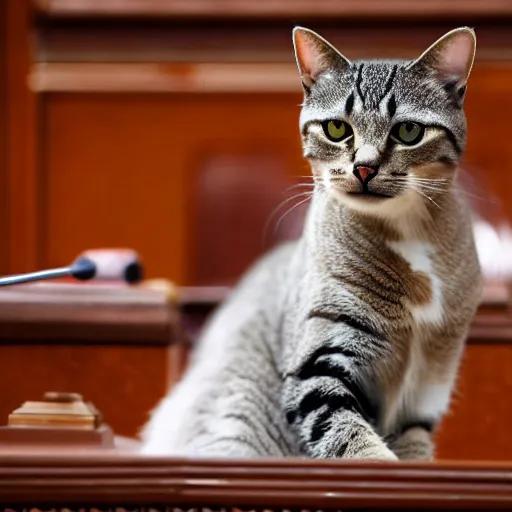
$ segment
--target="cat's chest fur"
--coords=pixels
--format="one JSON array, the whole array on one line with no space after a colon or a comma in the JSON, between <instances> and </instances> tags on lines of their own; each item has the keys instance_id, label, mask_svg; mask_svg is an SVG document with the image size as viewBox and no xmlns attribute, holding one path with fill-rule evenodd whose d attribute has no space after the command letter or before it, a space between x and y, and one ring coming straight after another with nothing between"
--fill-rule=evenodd
<instances>
[{"instance_id":1,"label":"cat's chest fur","mask_svg":"<svg viewBox=\"0 0 512 512\"><path fill-rule=\"evenodd\" d=\"M443 286L434 266L435 247L426 241L404 241L388 242L389 248L405 261L408 265L412 274L410 279L412 288L421 286L419 281L422 280L423 288L427 288L426 293L423 293L423 300L415 300L411 297L406 297L407 307L411 314L413 321L418 327L425 324L440 325L443 321ZM416 296L419 295L413 291L411 295Z\"/></svg>"},{"instance_id":2,"label":"cat's chest fur","mask_svg":"<svg viewBox=\"0 0 512 512\"><path fill-rule=\"evenodd\" d=\"M431 369L437 364L428 345L431 341L428 334L433 331L442 332L445 321L444 292L445 285L436 268L436 247L428 242L416 240L388 242L388 247L408 265L410 273L408 277L411 294L404 298L405 305L410 314L412 324L411 335L408 341L408 357L401 385L390 405L386 420L387 425L391 426L400 419L417 418L435 420L447 410L453 385L453 374L449 369L450 365L448 361L446 371L437 376ZM421 294L415 293L414 287L422 288Z\"/></svg>"}]
</instances>

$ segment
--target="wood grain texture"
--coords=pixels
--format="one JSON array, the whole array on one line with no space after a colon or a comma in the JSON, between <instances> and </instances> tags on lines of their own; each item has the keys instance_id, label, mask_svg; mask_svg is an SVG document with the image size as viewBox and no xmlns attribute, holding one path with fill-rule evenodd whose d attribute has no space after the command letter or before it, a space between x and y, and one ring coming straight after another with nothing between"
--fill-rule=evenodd
<instances>
[{"instance_id":1,"label":"wood grain texture","mask_svg":"<svg viewBox=\"0 0 512 512\"><path fill-rule=\"evenodd\" d=\"M346 0L342 2L334 0L318 0L312 3L308 0L260 0L256 2L249 0L239 0L235 2L228 0L35 0L35 4L41 12L51 16L66 17L159 17L163 16L208 18L215 17L233 18L244 17L255 17L268 19L297 18L331 18L335 17L350 18L415 18L442 17L457 18L462 16L481 17L503 17L512 15L512 6L505 0L489 0L484 4L478 0L455 0L448 2L441 0L430 0L426 2L412 2L405 0L389 0L385 2L378 0Z\"/></svg>"},{"instance_id":2,"label":"wood grain texture","mask_svg":"<svg viewBox=\"0 0 512 512\"><path fill-rule=\"evenodd\" d=\"M172 507L239 507L245 509L296 509L330 510L349 509L468 510L510 509L512 502L511 464L458 464L454 463L432 464L367 463L309 460L208 460L153 458L122 454L108 456L75 454L58 455L18 453L0 455L0 502L19 506L44 506L99 507L111 505L122 507Z\"/></svg>"},{"instance_id":3,"label":"wood grain texture","mask_svg":"<svg viewBox=\"0 0 512 512\"><path fill-rule=\"evenodd\" d=\"M90 401L102 412L106 423L112 427L116 434L135 437L147 420L149 412L166 392L169 384L169 352L167 346L120 345L53 345L1 344L0 349L0 389L4 390L0 396L0 423L6 425L8 414L26 400L41 398L46 391L76 392L82 394L85 400Z\"/></svg>"}]
</instances>

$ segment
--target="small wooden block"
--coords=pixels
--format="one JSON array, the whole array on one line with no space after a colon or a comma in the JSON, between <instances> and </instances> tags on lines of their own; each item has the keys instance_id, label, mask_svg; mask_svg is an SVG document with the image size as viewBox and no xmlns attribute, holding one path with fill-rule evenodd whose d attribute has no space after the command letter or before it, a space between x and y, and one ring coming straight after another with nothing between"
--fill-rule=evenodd
<instances>
[{"instance_id":1,"label":"small wooden block","mask_svg":"<svg viewBox=\"0 0 512 512\"><path fill-rule=\"evenodd\" d=\"M43 401L28 401L9 415L8 425L0 428L0 444L60 445L58 446L69 445L75 446L86 445L101 448L114 448L114 438L113 433L109 426L103 424L101 415L94 405L83 401L82 396L74 393L61 393L51 392L44 395Z\"/></svg>"}]
</instances>

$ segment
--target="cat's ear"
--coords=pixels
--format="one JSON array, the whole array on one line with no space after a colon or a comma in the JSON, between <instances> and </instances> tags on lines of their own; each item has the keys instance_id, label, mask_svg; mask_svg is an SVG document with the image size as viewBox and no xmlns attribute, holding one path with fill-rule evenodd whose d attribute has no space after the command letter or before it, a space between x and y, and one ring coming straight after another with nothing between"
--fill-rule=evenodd
<instances>
[{"instance_id":1,"label":"cat's ear","mask_svg":"<svg viewBox=\"0 0 512 512\"><path fill-rule=\"evenodd\" d=\"M412 65L418 63L422 63L432 69L444 85L450 88L456 96L457 101L462 102L466 90L466 86L474 61L476 46L476 38L475 33L471 28L463 27L449 32L442 37L423 53Z\"/></svg>"},{"instance_id":2,"label":"cat's ear","mask_svg":"<svg viewBox=\"0 0 512 512\"><path fill-rule=\"evenodd\" d=\"M300 27L296 27L293 31L293 39L296 59L305 92L309 93L314 84L322 74L335 67L341 69L350 66L350 62L328 42L316 33L308 29Z\"/></svg>"}]
</instances>

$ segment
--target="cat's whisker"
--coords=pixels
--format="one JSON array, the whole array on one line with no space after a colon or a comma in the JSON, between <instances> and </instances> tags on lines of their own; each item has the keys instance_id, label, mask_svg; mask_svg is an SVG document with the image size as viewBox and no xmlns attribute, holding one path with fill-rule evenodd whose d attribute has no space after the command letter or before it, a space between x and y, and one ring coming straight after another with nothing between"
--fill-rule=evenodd
<instances>
[{"instance_id":1,"label":"cat's whisker","mask_svg":"<svg viewBox=\"0 0 512 512\"><path fill-rule=\"evenodd\" d=\"M308 201L312 198L312 194L309 195L304 199L300 201L287 210L280 218L276 224L276 226L274 230L274 233L278 233L277 232L281 223L288 214L290 213L299 206Z\"/></svg>"},{"instance_id":2,"label":"cat's whisker","mask_svg":"<svg viewBox=\"0 0 512 512\"><path fill-rule=\"evenodd\" d=\"M308 187L312 188L315 187L315 183L301 183L290 186L283 192L285 193L289 191L293 190L297 188L304 188Z\"/></svg>"},{"instance_id":3,"label":"cat's whisker","mask_svg":"<svg viewBox=\"0 0 512 512\"><path fill-rule=\"evenodd\" d=\"M434 187L436 186L431 186L424 184L416 183L415 185L419 188L425 190L434 192L445 193L449 191L449 189L448 187L444 188Z\"/></svg>"},{"instance_id":4,"label":"cat's whisker","mask_svg":"<svg viewBox=\"0 0 512 512\"><path fill-rule=\"evenodd\" d=\"M263 235L263 245L265 244L271 223L275 218L279 211L291 201L301 197L308 196L308 200L312 195L314 191L303 191L292 196L284 200L276 206L269 216L266 222Z\"/></svg>"},{"instance_id":5,"label":"cat's whisker","mask_svg":"<svg viewBox=\"0 0 512 512\"><path fill-rule=\"evenodd\" d=\"M410 185L416 188L421 188L428 191L435 192L444 193L448 192L450 188L448 183L444 185L438 184L440 185L418 182L413 179L387 179L384 183L390 183Z\"/></svg>"},{"instance_id":6,"label":"cat's whisker","mask_svg":"<svg viewBox=\"0 0 512 512\"><path fill-rule=\"evenodd\" d=\"M441 210L443 210L444 209L429 196L421 191L422 190L416 189L415 189L418 193L430 201L438 208Z\"/></svg>"},{"instance_id":7,"label":"cat's whisker","mask_svg":"<svg viewBox=\"0 0 512 512\"><path fill-rule=\"evenodd\" d=\"M448 178L427 178L411 175L410 178L413 179L420 181L427 181L431 182L440 181L452 181Z\"/></svg>"},{"instance_id":8,"label":"cat's whisker","mask_svg":"<svg viewBox=\"0 0 512 512\"><path fill-rule=\"evenodd\" d=\"M463 188L462 186L456 185L454 188L457 192L462 194L467 197L474 199L485 201L497 202L496 201L496 199L483 195L474 194Z\"/></svg>"}]
</instances>

